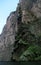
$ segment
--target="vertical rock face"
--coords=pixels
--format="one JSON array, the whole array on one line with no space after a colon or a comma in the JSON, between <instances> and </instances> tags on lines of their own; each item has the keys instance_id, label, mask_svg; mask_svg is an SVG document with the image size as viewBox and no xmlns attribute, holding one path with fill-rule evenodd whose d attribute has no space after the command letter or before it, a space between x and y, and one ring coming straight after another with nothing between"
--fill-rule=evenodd
<instances>
[{"instance_id":1,"label":"vertical rock face","mask_svg":"<svg viewBox=\"0 0 41 65\"><path fill-rule=\"evenodd\" d=\"M37 2L33 5L32 10L32 11L38 18L41 17L41 0L37 0Z\"/></svg>"},{"instance_id":2,"label":"vertical rock face","mask_svg":"<svg viewBox=\"0 0 41 65\"><path fill-rule=\"evenodd\" d=\"M33 17L31 14L31 10L33 6L33 4L37 2L37 0L25 0L27 1L23 0L19 0L21 9L22 11L22 22L23 22L27 23L31 21L29 20L33 21L34 18ZM25 21L26 21L27 22L25 22Z\"/></svg>"},{"instance_id":3,"label":"vertical rock face","mask_svg":"<svg viewBox=\"0 0 41 65\"><path fill-rule=\"evenodd\" d=\"M14 48L14 44L16 46L17 44L15 44L15 37L17 35L17 32L19 32L19 34L22 39L22 41L21 41L20 37L19 40L16 41L17 42L18 41L18 44L19 42L22 42L23 44L19 44L18 50L15 53L17 54L13 54L16 55L15 57L16 58L18 54L19 51L19 56L21 52L23 52L27 48L27 45L26 46L24 45L25 43L24 43L25 38L28 38L26 39L27 43L32 43L32 40L34 40L35 42L36 38L35 39L33 38L33 35L38 35L38 34L41 34L41 24L40 24L41 23L41 18L40 19L38 19L38 21L37 21L37 17L39 18L39 17L41 17L41 0L19 0L19 4L15 12L11 12L10 15L8 16L6 23L0 36L0 61L10 61L11 58L11 54ZM28 24L30 23L30 25L29 25L29 31L27 29ZM21 25L18 25L18 24L23 23ZM20 52L21 49L22 51ZM18 31L18 29L20 30ZM24 33L26 34L24 35ZM22 37L22 35L24 36ZM26 24L23 24L26 23ZM34 22L36 22L34 23ZM18 27L20 27L18 28ZM23 31L25 31L23 32ZM26 33L26 32L28 32ZM32 35L30 36L30 35ZM27 25L26 24L27 24ZM38 30L39 29L39 30ZM21 34L21 35L20 34ZM23 39L24 39L24 40ZM28 40L28 41L27 40ZM16 49L15 49L16 50Z\"/></svg>"},{"instance_id":4,"label":"vertical rock face","mask_svg":"<svg viewBox=\"0 0 41 65\"><path fill-rule=\"evenodd\" d=\"M20 2L22 9L23 10L30 10L32 8L33 4L34 2L35 4L36 0L25 0L27 1L23 0L18 1Z\"/></svg>"},{"instance_id":5,"label":"vertical rock face","mask_svg":"<svg viewBox=\"0 0 41 65\"><path fill-rule=\"evenodd\" d=\"M30 12L32 12L35 16L38 17L38 18L41 17L41 0L26 0L26 1L25 0L19 0L21 6L21 10L22 10L22 22L25 22L25 19L26 21L30 21L31 20L32 21L33 16L30 16L31 14ZM30 11L30 12L29 11ZM30 14L30 15L29 14ZM31 18L32 17L32 18Z\"/></svg>"},{"instance_id":6,"label":"vertical rock face","mask_svg":"<svg viewBox=\"0 0 41 65\"><path fill-rule=\"evenodd\" d=\"M1 47L0 52L0 61L9 61L11 57L11 52L12 54L14 44L16 32L17 32L17 16L16 12L12 12L7 19L6 25L4 27L2 33L0 37L0 49Z\"/></svg>"}]
</instances>

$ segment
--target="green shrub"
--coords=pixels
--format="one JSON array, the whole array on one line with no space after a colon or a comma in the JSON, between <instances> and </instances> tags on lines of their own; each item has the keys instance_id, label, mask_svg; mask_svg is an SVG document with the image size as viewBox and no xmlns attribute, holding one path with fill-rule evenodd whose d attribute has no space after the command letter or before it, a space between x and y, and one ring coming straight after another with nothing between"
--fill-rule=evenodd
<instances>
[{"instance_id":1,"label":"green shrub","mask_svg":"<svg viewBox=\"0 0 41 65\"><path fill-rule=\"evenodd\" d=\"M33 45L31 46L20 56L20 60L23 61L30 61L37 60L41 60L41 47L35 45L34 47Z\"/></svg>"}]
</instances>

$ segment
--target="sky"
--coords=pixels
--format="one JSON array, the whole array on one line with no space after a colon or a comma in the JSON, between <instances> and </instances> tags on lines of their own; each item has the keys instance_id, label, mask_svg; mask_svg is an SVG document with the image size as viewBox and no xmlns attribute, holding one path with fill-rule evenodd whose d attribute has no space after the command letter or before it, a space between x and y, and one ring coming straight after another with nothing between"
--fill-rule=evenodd
<instances>
[{"instance_id":1,"label":"sky","mask_svg":"<svg viewBox=\"0 0 41 65\"><path fill-rule=\"evenodd\" d=\"M17 5L19 1L20 0L0 0L0 35L2 31L5 24L6 24L6 20L8 16L10 13L11 12L16 10Z\"/></svg>"}]
</instances>

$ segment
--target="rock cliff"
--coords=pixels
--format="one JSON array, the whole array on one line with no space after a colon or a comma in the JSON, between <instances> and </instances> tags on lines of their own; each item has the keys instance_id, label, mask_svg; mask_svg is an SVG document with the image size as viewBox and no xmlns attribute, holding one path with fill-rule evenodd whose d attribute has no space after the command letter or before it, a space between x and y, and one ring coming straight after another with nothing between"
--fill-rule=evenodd
<instances>
[{"instance_id":1,"label":"rock cliff","mask_svg":"<svg viewBox=\"0 0 41 65\"><path fill-rule=\"evenodd\" d=\"M36 59L36 61L39 55L41 58L41 50L40 52L41 48L37 46L41 46L41 0L19 0L19 1L16 11L10 13L10 14L7 19L6 23L0 36L0 61L11 61L9 60L16 61L21 61L19 60L26 61L31 60L31 57L33 61L34 60ZM35 48L36 50L34 53ZM29 52L31 51L31 53ZM31 50L30 49L31 47ZM34 57L36 58L33 58Z\"/></svg>"},{"instance_id":2,"label":"rock cliff","mask_svg":"<svg viewBox=\"0 0 41 65\"><path fill-rule=\"evenodd\" d=\"M15 37L17 30L17 20L16 16L17 18L16 12L11 12L7 19L6 24L4 27L0 37L0 49L1 47L0 54L0 60L2 61L6 61L4 60L9 61L11 56L11 52L12 52L15 39Z\"/></svg>"}]
</instances>

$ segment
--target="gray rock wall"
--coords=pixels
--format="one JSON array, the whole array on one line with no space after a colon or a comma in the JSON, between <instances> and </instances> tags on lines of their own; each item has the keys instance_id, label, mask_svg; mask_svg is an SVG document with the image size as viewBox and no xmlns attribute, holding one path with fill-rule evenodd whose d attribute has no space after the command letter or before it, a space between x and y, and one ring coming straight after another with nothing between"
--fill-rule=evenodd
<instances>
[{"instance_id":1,"label":"gray rock wall","mask_svg":"<svg viewBox=\"0 0 41 65\"><path fill-rule=\"evenodd\" d=\"M16 12L12 12L7 19L6 25L4 27L2 33L0 37L0 61L10 61L11 57L11 54L13 50L14 46L15 37L17 30L17 23Z\"/></svg>"}]
</instances>

